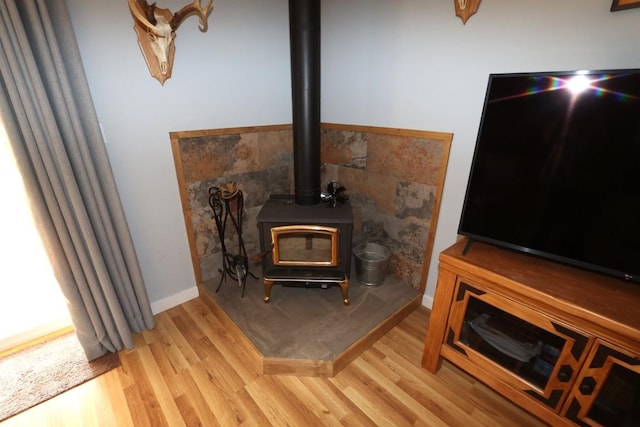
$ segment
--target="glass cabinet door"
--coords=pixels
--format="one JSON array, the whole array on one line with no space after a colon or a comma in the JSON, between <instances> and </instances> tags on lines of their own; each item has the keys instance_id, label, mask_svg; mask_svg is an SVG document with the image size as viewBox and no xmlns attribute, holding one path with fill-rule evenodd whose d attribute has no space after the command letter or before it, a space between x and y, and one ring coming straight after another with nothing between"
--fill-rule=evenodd
<instances>
[{"instance_id":1,"label":"glass cabinet door","mask_svg":"<svg viewBox=\"0 0 640 427\"><path fill-rule=\"evenodd\" d=\"M587 353L585 350L591 342L590 338L556 322L538 312L495 294L484 292L481 287L463 282L459 282L449 321L446 344L460 354L486 369L490 369L493 374L537 400L558 411L565 399Z\"/></svg>"},{"instance_id":2,"label":"glass cabinet door","mask_svg":"<svg viewBox=\"0 0 640 427\"><path fill-rule=\"evenodd\" d=\"M577 424L583 426L640 426L640 359L629 354L608 344L598 342L589 356L565 405L565 416Z\"/></svg>"}]
</instances>

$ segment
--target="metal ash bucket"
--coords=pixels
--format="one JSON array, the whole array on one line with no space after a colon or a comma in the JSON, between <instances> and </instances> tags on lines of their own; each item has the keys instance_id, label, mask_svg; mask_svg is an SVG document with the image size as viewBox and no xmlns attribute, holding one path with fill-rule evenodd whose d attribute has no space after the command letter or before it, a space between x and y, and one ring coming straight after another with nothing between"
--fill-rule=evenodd
<instances>
[{"instance_id":1,"label":"metal ash bucket","mask_svg":"<svg viewBox=\"0 0 640 427\"><path fill-rule=\"evenodd\" d=\"M359 282L369 286L378 286L382 284L386 275L389 260L391 256L391 252L388 247L374 243L364 243L357 246L353 249L355 260L356 275Z\"/></svg>"}]
</instances>

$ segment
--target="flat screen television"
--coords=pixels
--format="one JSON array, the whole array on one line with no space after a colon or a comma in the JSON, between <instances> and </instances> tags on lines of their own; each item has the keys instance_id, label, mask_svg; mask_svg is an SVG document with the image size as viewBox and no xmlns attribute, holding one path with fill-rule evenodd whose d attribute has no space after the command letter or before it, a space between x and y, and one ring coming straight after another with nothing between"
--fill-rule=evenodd
<instances>
[{"instance_id":1,"label":"flat screen television","mask_svg":"<svg viewBox=\"0 0 640 427\"><path fill-rule=\"evenodd\" d=\"M640 69L622 70L500 74L490 74L473 160L458 232L473 241L477 240L640 283Z\"/></svg>"}]
</instances>

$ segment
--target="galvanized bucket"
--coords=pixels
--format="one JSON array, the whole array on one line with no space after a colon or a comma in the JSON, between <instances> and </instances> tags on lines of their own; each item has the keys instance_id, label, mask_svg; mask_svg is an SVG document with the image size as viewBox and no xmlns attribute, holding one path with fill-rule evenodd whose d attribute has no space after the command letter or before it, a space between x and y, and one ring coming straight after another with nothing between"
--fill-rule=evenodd
<instances>
[{"instance_id":1,"label":"galvanized bucket","mask_svg":"<svg viewBox=\"0 0 640 427\"><path fill-rule=\"evenodd\" d=\"M379 286L383 284L386 274L391 252L389 248L383 245L372 243L364 243L357 246L353 249L355 260L356 276L359 282L365 285L372 286Z\"/></svg>"}]
</instances>

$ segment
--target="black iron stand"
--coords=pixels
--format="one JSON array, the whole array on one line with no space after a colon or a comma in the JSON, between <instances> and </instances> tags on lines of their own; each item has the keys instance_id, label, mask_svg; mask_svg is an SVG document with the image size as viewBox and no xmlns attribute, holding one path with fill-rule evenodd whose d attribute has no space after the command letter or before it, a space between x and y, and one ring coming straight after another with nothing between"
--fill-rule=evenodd
<instances>
[{"instance_id":1,"label":"black iron stand","mask_svg":"<svg viewBox=\"0 0 640 427\"><path fill-rule=\"evenodd\" d=\"M249 271L249 264L247 255L242 236L243 202L243 192L232 185L225 188L213 187L209 188L209 203L213 211L217 230L220 241L222 253L222 268L218 269L221 275L219 284L215 292L217 293L228 276L239 283L238 285L241 289L241 297L243 297L247 278L250 275L256 279L259 278ZM237 252L233 253L228 250L225 238L228 230L237 235ZM229 239L233 239L232 235Z\"/></svg>"}]
</instances>

